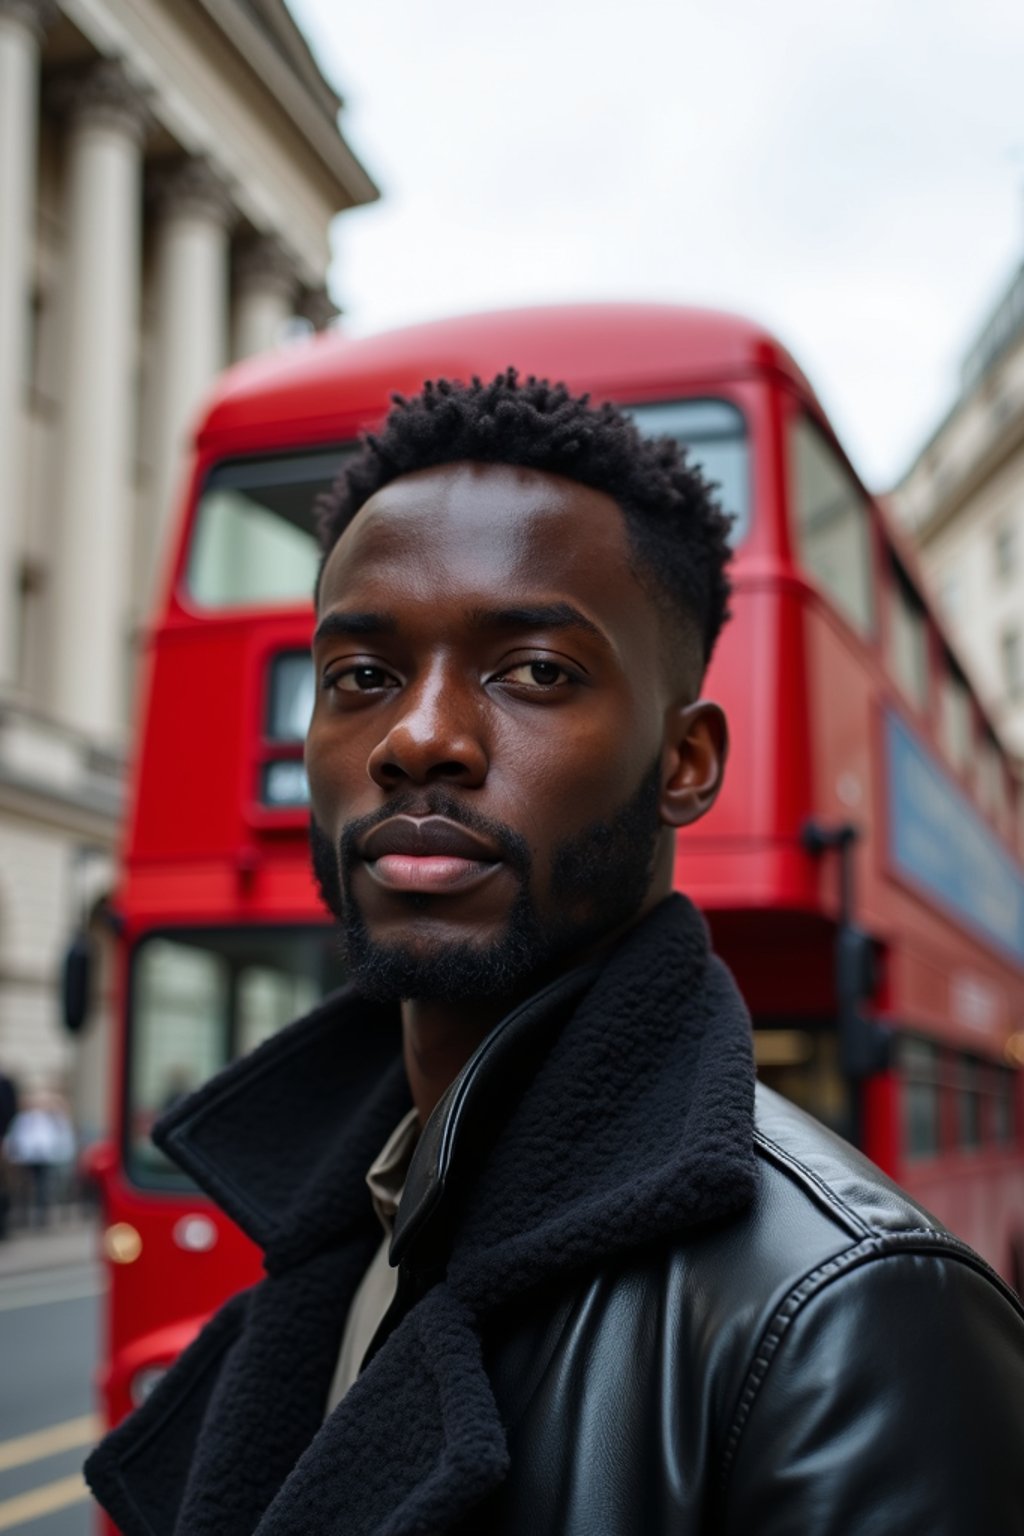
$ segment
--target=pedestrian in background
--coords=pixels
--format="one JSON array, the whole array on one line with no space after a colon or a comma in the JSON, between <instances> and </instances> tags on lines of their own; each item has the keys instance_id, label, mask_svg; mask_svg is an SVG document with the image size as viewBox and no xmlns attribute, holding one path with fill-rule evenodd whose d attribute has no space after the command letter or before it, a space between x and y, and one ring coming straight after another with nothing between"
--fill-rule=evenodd
<instances>
[{"instance_id":1,"label":"pedestrian in background","mask_svg":"<svg viewBox=\"0 0 1024 1536\"><path fill-rule=\"evenodd\" d=\"M4 1148L7 1132L18 1111L18 1093L13 1079L0 1066L0 1242L7 1236L12 1197L12 1176Z\"/></svg>"},{"instance_id":2,"label":"pedestrian in background","mask_svg":"<svg viewBox=\"0 0 1024 1536\"><path fill-rule=\"evenodd\" d=\"M69 1117L60 1097L49 1093L38 1093L29 1102L26 1108L16 1113L7 1132L5 1148L8 1161L23 1171L23 1197L27 1219L37 1228L47 1225L58 1181L73 1166L75 1155L75 1136Z\"/></svg>"}]
</instances>

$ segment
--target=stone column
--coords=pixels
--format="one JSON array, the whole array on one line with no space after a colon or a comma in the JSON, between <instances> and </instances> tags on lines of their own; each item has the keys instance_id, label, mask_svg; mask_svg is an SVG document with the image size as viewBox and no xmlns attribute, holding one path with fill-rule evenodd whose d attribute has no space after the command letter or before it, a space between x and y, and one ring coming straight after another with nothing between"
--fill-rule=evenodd
<instances>
[{"instance_id":1,"label":"stone column","mask_svg":"<svg viewBox=\"0 0 1024 1536\"><path fill-rule=\"evenodd\" d=\"M296 309L296 313L309 321L317 333L326 330L334 319L338 317L341 312L330 297L325 286L313 288L305 288Z\"/></svg>"},{"instance_id":2,"label":"stone column","mask_svg":"<svg viewBox=\"0 0 1024 1536\"><path fill-rule=\"evenodd\" d=\"M144 98L117 61L103 60L66 93L70 116L67 169L67 240L64 283L66 353L61 428L58 506L59 525L53 603L56 642L52 700L57 717L101 739L117 738L122 727L126 656L125 609L132 502L141 251L142 142L146 121Z\"/></svg>"},{"instance_id":3,"label":"stone column","mask_svg":"<svg viewBox=\"0 0 1024 1536\"><path fill-rule=\"evenodd\" d=\"M24 435L21 429L29 363L30 259L34 229L40 41L56 10L52 0L0 0L0 475L0 687L13 683L16 664L17 567L19 526L25 491Z\"/></svg>"},{"instance_id":4,"label":"stone column","mask_svg":"<svg viewBox=\"0 0 1024 1536\"><path fill-rule=\"evenodd\" d=\"M232 357L237 361L268 350L282 343L286 324L293 313L297 284L294 263L281 243L272 237L261 236L240 246L234 255L235 285Z\"/></svg>"},{"instance_id":5,"label":"stone column","mask_svg":"<svg viewBox=\"0 0 1024 1536\"><path fill-rule=\"evenodd\" d=\"M204 159L189 159L162 178L157 189L153 422L150 568L163 558L169 526L178 507L186 452L196 413L207 387L227 362L229 254L229 229L234 215L226 184Z\"/></svg>"}]
</instances>

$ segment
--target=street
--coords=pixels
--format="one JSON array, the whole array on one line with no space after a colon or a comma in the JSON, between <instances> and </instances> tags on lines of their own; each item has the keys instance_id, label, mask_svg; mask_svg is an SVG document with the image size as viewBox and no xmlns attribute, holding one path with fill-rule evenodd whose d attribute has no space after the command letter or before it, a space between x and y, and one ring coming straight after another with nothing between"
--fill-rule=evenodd
<instances>
[{"instance_id":1,"label":"street","mask_svg":"<svg viewBox=\"0 0 1024 1536\"><path fill-rule=\"evenodd\" d=\"M92 1383L98 1344L102 1278L99 1264L88 1260L5 1274L0 1269L0 1532L28 1532L32 1536L94 1536L97 1526L95 1512L80 1474L81 1463L96 1438L98 1423Z\"/></svg>"}]
</instances>

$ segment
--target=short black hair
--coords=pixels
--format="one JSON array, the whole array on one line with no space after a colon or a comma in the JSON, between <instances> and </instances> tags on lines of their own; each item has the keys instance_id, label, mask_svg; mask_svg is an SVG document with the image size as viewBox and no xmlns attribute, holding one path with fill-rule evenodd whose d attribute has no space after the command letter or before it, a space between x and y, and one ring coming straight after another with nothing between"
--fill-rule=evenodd
<instances>
[{"instance_id":1,"label":"short black hair","mask_svg":"<svg viewBox=\"0 0 1024 1536\"><path fill-rule=\"evenodd\" d=\"M357 512L378 490L396 478L425 468L464 461L506 464L560 475L606 493L621 507L638 576L675 621L698 640L705 667L728 614L731 518L721 510L712 488L673 437L646 438L626 413L610 403L592 404L589 394L573 395L565 385L530 376L523 381L512 367L486 383L475 377L468 384L444 379L429 382L411 399L398 395L380 433L366 435L360 449L344 466L333 488L317 501L322 571L330 552Z\"/></svg>"}]
</instances>

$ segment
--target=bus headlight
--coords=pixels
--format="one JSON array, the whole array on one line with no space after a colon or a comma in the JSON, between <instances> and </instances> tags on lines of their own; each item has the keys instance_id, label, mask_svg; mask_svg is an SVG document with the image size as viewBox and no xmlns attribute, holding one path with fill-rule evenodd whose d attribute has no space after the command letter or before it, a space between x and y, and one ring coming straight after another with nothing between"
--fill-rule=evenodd
<instances>
[{"instance_id":1,"label":"bus headlight","mask_svg":"<svg viewBox=\"0 0 1024 1536\"><path fill-rule=\"evenodd\" d=\"M138 1408L149 1397L158 1383L167 1372L168 1366L146 1366L138 1370L131 1379L129 1393L133 1406Z\"/></svg>"}]
</instances>

